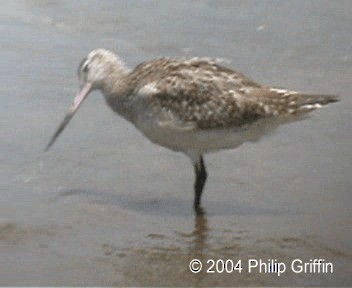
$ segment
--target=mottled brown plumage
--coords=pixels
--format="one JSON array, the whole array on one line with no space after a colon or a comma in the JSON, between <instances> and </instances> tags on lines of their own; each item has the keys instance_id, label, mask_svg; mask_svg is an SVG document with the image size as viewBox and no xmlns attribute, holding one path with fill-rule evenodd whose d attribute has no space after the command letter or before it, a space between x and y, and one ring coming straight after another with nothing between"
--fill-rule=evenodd
<instances>
[{"instance_id":1,"label":"mottled brown plumage","mask_svg":"<svg viewBox=\"0 0 352 288\"><path fill-rule=\"evenodd\" d=\"M155 111L166 110L182 123L191 124L200 129L223 128L234 126L240 127L262 118L271 117L277 117L303 113L319 107L315 104L324 105L338 100L336 96L328 95L318 95L306 94L293 91L262 86L240 73L221 66L213 60L203 58L183 59L173 59L163 58L139 64L128 76L124 97L138 97L142 94L146 107Z\"/></svg>"},{"instance_id":2,"label":"mottled brown plumage","mask_svg":"<svg viewBox=\"0 0 352 288\"><path fill-rule=\"evenodd\" d=\"M69 112L49 143L47 149L51 146L77 110L90 91L97 89L102 90L107 102L112 109L132 123L153 142L173 150L183 152L191 158L196 174L194 207L199 211L201 195L207 175L202 155L207 152L223 149L235 148L244 142L257 140L271 127L276 127L281 123L288 122L299 118L306 113L329 103L339 101L337 96L329 95L309 94L261 85L253 81L244 75L231 69L224 67L215 61L207 58L175 59L164 58L142 63L132 71L124 64L118 56L111 52L103 49L98 49L91 52L81 63L78 70L81 88L81 92L77 95Z\"/></svg>"}]
</instances>

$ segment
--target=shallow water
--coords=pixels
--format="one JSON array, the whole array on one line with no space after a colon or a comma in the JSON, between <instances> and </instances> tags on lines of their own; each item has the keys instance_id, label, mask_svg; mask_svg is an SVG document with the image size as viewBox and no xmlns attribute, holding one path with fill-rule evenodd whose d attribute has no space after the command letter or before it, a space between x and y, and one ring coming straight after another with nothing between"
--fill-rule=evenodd
<instances>
[{"instance_id":1,"label":"shallow water","mask_svg":"<svg viewBox=\"0 0 352 288\"><path fill-rule=\"evenodd\" d=\"M67 1L3 1L0 17L2 43L0 50L2 69L1 101L0 208L0 285L91 286L279 286L352 286L351 190L352 186L351 77L352 73L351 2L347 1L215 1L144 1L86 1L82 3ZM44 148L69 106L77 89L76 68L82 57L95 47L106 47L118 52L132 67L145 59L163 56L207 56L223 58L230 62L227 66L242 71L260 82L311 92L339 93L342 102L313 113L309 119L279 128L276 133L256 143L243 145L239 149L206 155L209 176L203 199L205 217L195 217L192 210L193 170L187 157L151 144L132 126L109 110L100 94L93 92L49 153L43 153ZM292 260L324 259L335 266L332 274L294 273L290 270L281 275L246 271L247 259L277 260L289 266ZM243 273L206 273L208 259L243 260ZM187 266L193 257L203 261L203 271L193 275Z\"/></svg>"}]
</instances>

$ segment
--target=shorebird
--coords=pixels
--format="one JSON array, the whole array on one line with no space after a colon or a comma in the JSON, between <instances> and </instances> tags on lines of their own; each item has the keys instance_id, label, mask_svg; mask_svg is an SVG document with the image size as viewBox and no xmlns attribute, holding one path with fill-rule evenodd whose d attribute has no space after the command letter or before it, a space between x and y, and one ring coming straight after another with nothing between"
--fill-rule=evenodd
<instances>
[{"instance_id":1,"label":"shorebird","mask_svg":"<svg viewBox=\"0 0 352 288\"><path fill-rule=\"evenodd\" d=\"M202 193L207 177L207 172L203 157L205 153L235 148L247 141L256 141L263 135L272 131L280 124L300 120L309 112L329 103L339 101L338 96L332 95L310 94L262 85L255 82L241 73L220 65L217 61L206 58L177 59L163 58L141 63L132 70L114 53L105 49L92 50L81 62L78 69L80 88L69 111L46 147L47 151L65 127L91 91L101 90L109 106L122 117L131 122L152 142L178 152L182 152L190 158L193 164L195 173L194 192L194 210L201 213L202 209L200 205Z\"/></svg>"}]
</instances>

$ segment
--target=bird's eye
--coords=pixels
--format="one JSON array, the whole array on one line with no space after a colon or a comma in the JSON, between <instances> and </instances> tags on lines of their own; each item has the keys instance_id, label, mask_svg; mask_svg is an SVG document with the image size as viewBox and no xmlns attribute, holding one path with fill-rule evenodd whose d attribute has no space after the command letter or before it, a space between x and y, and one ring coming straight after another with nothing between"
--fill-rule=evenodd
<instances>
[{"instance_id":1,"label":"bird's eye","mask_svg":"<svg viewBox=\"0 0 352 288\"><path fill-rule=\"evenodd\" d=\"M88 64L85 64L83 67L82 71L85 73L88 72Z\"/></svg>"}]
</instances>

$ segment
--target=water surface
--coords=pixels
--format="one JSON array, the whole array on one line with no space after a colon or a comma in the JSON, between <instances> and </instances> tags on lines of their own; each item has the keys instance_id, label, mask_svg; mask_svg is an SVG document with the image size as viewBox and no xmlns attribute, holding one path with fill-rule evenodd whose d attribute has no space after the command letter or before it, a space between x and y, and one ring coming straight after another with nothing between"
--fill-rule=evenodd
<instances>
[{"instance_id":1,"label":"water surface","mask_svg":"<svg viewBox=\"0 0 352 288\"><path fill-rule=\"evenodd\" d=\"M352 186L351 77L352 73L351 2L347 1L124 1L8 1L2 3L0 18L2 80L1 90L0 219L0 285L91 286L261 286L352 286L351 190ZM117 52L131 67L144 60L162 56L205 56L225 58L228 66L242 71L259 82L312 92L339 93L343 102L313 113L309 119L282 127L258 143L242 145L239 149L206 155L209 176L203 199L205 217L195 217L192 210L193 192L193 169L187 157L151 144L131 125L109 110L99 92L91 95L49 153L43 153L44 148L69 106L78 87L76 72L78 63L92 48L105 47ZM276 259L287 264L294 259L324 259L334 264L334 274L296 274L288 272L283 275L254 273L192 274L187 266L193 257L205 262L209 259L264 259Z\"/></svg>"}]
</instances>

